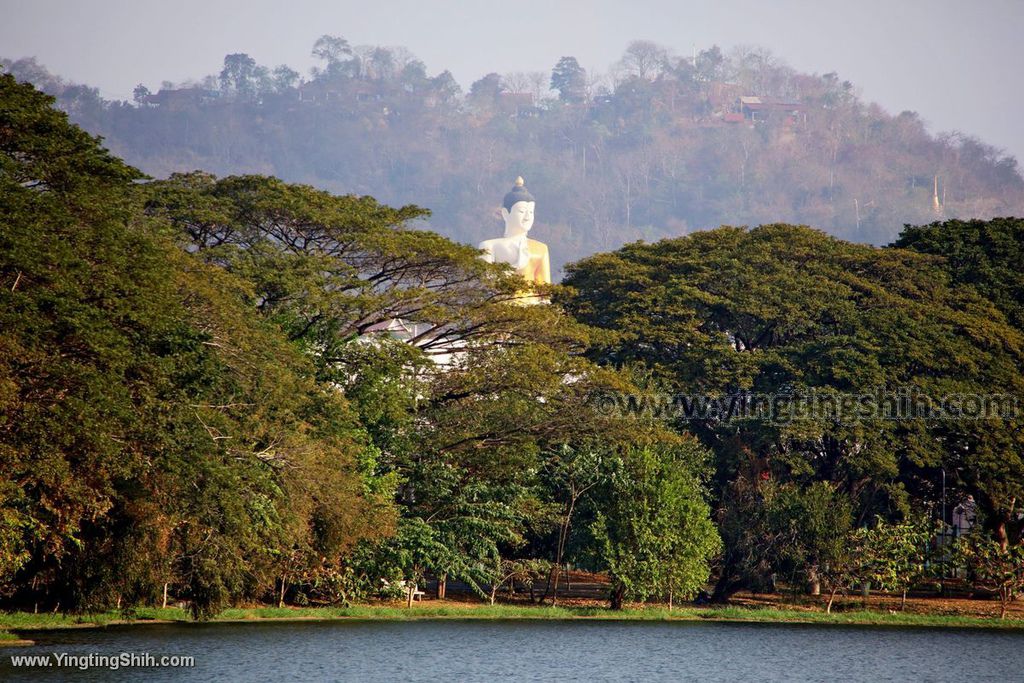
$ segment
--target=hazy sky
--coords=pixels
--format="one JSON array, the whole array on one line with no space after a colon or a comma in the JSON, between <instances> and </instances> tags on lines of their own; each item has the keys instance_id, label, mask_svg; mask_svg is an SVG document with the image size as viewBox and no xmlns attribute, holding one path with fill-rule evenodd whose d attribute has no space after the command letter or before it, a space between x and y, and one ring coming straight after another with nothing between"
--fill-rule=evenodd
<instances>
[{"instance_id":1,"label":"hazy sky","mask_svg":"<svg viewBox=\"0 0 1024 683\"><path fill-rule=\"evenodd\" d=\"M487 72L550 70L561 55L575 55L585 68L605 71L633 38L651 39L682 55L717 44L726 50L741 44L765 46L798 70L822 73L833 71L854 82L868 101L876 101L893 114L906 109L918 111L934 131L961 129L1024 160L1024 91L1019 73L1024 66L1024 0L752 0L646 0L589 2L553 0L506 0L499 2L432 0L0 0L0 57L35 56L54 73L99 87L106 98L128 99L136 82L156 88L162 80L180 81L218 72L225 54L244 51L268 67L285 63L305 73L314 62L308 53L317 37L325 33L344 36L353 44L403 45L422 58L431 74L449 68L464 87Z\"/></svg>"}]
</instances>

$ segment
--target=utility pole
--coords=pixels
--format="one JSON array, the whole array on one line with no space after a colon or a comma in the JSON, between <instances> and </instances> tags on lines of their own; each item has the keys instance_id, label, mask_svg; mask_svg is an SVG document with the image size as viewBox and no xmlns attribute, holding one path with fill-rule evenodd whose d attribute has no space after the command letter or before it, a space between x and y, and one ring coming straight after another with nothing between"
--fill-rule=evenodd
<instances>
[{"instance_id":1,"label":"utility pole","mask_svg":"<svg viewBox=\"0 0 1024 683\"><path fill-rule=\"evenodd\" d=\"M944 581L946 577L947 561L947 542L948 538L947 534L946 515L946 473L944 467L941 468L942 480L942 497L941 510L942 516L941 520L942 540L942 567L940 579L940 590L942 595L945 596L945 586Z\"/></svg>"},{"instance_id":2,"label":"utility pole","mask_svg":"<svg viewBox=\"0 0 1024 683\"><path fill-rule=\"evenodd\" d=\"M942 516L943 532L945 535L946 513L946 473L944 468L945 467L941 468L942 478Z\"/></svg>"}]
</instances>

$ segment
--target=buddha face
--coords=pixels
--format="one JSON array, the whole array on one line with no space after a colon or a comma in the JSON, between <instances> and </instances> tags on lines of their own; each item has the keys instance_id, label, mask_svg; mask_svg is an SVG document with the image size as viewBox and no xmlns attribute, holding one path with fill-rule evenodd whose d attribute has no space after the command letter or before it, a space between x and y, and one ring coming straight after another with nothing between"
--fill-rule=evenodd
<instances>
[{"instance_id":1,"label":"buddha face","mask_svg":"<svg viewBox=\"0 0 1024 683\"><path fill-rule=\"evenodd\" d=\"M534 219L535 202L529 201L520 201L513 204L510 210L503 207L501 211L506 227L506 234L512 233L517 234L528 232L532 226Z\"/></svg>"}]
</instances>

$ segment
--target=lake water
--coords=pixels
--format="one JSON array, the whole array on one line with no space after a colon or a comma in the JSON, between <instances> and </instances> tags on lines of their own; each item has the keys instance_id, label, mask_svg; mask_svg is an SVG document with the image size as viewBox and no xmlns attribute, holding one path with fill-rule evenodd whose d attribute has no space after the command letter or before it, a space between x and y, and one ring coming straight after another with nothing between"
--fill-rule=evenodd
<instances>
[{"instance_id":1,"label":"lake water","mask_svg":"<svg viewBox=\"0 0 1024 683\"><path fill-rule=\"evenodd\" d=\"M705 623L542 621L423 621L398 623L359 622L154 625L35 633L36 647L0 648L0 681L242 681L282 683L289 681L375 681L422 680L451 682L500 680L659 681L1024 681L1024 632L999 631ZM64 653L191 655L197 662L191 669L138 669L12 668L11 655Z\"/></svg>"}]
</instances>

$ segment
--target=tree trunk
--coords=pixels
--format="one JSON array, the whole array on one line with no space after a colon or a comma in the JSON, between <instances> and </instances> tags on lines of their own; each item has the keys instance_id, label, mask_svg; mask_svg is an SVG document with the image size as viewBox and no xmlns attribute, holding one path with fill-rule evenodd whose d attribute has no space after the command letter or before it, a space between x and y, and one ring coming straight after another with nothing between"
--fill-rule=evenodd
<instances>
[{"instance_id":1,"label":"tree trunk","mask_svg":"<svg viewBox=\"0 0 1024 683\"><path fill-rule=\"evenodd\" d=\"M810 595L817 596L821 594L821 590L820 579L818 574L817 567L811 567L808 573L809 584L808 589Z\"/></svg>"},{"instance_id":2,"label":"tree trunk","mask_svg":"<svg viewBox=\"0 0 1024 683\"><path fill-rule=\"evenodd\" d=\"M905 609L907 597L907 588L903 588L902 595L900 611L904 611Z\"/></svg>"},{"instance_id":3,"label":"tree trunk","mask_svg":"<svg viewBox=\"0 0 1024 683\"><path fill-rule=\"evenodd\" d=\"M994 535L1001 548L1001 550L1006 551L1009 545L1009 536L1007 526L1007 521L1004 519L1000 519L997 523L994 529Z\"/></svg>"},{"instance_id":4,"label":"tree trunk","mask_svg":"<svg viewBox=\"0 0 1024 683\"><path fill-rule=\"evenodd\" d=\"M438 599L445 599L446 595L446 590L447 574L441 574L438 578L436 595Z\"/></svg>"},{"instance_id":5,"label":"tree trunk","mask_svg":"<svg viewBox=\"0 0 1024 683\"><path fill-rule=\"evenodd\" d=\"M490 605L493 606L496 600L496 595L499 584L496 582L492 584L489 599Z\"/></svg>"},{"instance_id":6,"label":"tree trunk","mask_svg":"<svg viewBox=\"0 0 1024 683\"><path fill-rule=\"evenodd\" d=\"M1005 619L1008 607L1009 599L1009 591L1006 589L1000 589L1000 620Z\"/></svg>"},{"instance_id":7,"label":"tree trunk","mask_svg":"<svg viewBox=\"0 0 1024 683\"><path fill-rule=\"evenodd\" d=\"M623 582L618 582L615 586L611 594L610 603L611 610L622 610L624 603L624 599L626 587Z\"/></svg>"},{"instance_id":8,"label":"tree trunk","mask_svg":"<svg viewBox=\"0 0 1024 683\"><path fill-rule=\"evenodd\" d=\"M284 601L285 599L286 585L286 581L284 575L280 579L281 586L280 584L279 602L278 607L282 609L285 605Z\"/></svg>"},{"instance_id":9,"label":"tree trunk","mask_svg":"<svg viewBox=\"0 0 1024 683\"><path fill-rule=\"evenodd\" d=\"M407 608L411 608L413 605L414 596L416 589L416 585L413 583L409 583L406 585L407 595Z\"/></svg>"},{"instance_id":10,"label":"tree trunk","mask_svg":"<svg viewBox=\"0 0 1024 683\"><path fill-rule=\"evenodd\" d=\"M672 612L673 606L673 591L670 589L668 592L668 610Z\"/></svg>"},{"instance_id":11,"label":"tree trunk","mask_svg":"<svg viewBox=\"0 0 1024 683\"><path fill-rule=\"evenodd\" d=\"M558 594L559 575L560 573L572 517L575 509L575 504L582 493L573 486L573 490L570 494L570 501L563 522L560 526L556 550L554 584L552 602L552 606L556 605Z\"/></svg>"},{"instance_id":12,"label":"tree trunk","mask_svg":"<svg viewBox=\"0 0 1024 683\"><path fill-rule=\"evenodd\" d=\"M830 615L833 604L835 596L839 588L834 588L830 593L826 608L826 613Z\"/></svg>"},{"instance_id":13,"label":"tree trunk","mask_svg":"<svg viewBox=\"0 0 1024 683\"><path fill-rule=\"evenodd\" d=\"M167 608L168 594L168 587L169 585L166 581L163 586L163 593L162 608L165 609Z\"/></svg>"},{"instance_id":14,"label":"tree trunk","mask_svg":"<svg viewBox=\"0 0 1024 683\"><path fill-rule=\"evenodd\" d=\"M717 604L726 604L732 596L743 587L743 581L736 572L734 563L726 561L722 566L722 569L718 576L718 580L715 584L715 589L711 593L711 597L708 601Z\"/></svg>"},{"instance_id":15,"label":"tree trunk","mask_svg":"<svg viewBox=\"0 0 1024 683\"><path fill-rule=\"evenodd\" d=\"M744 585L742 579L732 577L727 574L723 573L717 582L710 598L709 602L717 604L723 604L728 602L732 595L739 591Z\"/></svg>"}]
</instances>

